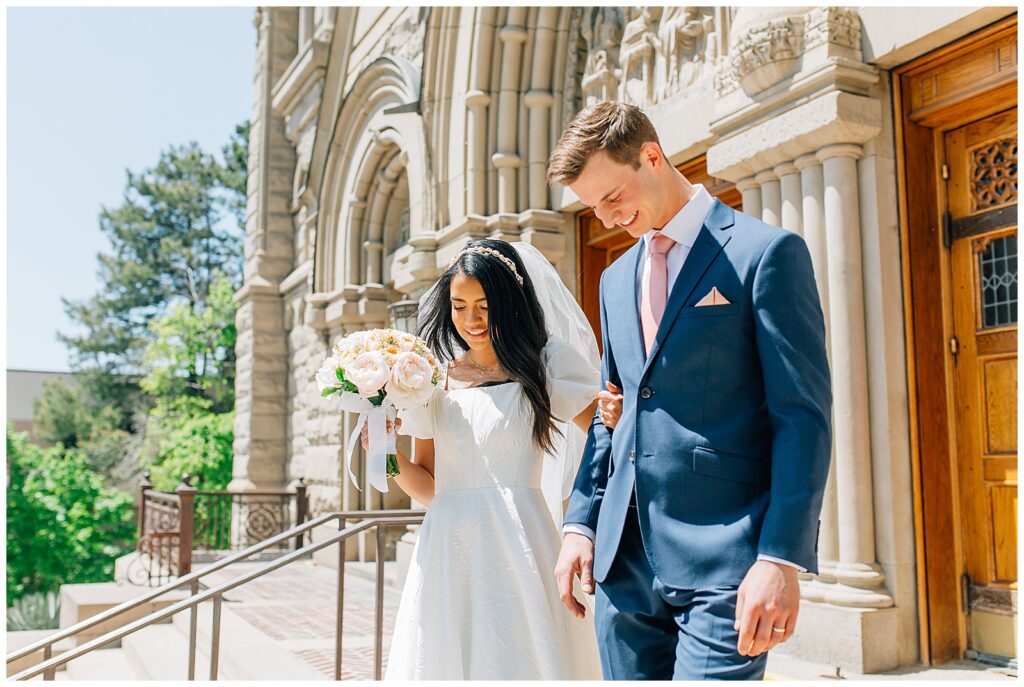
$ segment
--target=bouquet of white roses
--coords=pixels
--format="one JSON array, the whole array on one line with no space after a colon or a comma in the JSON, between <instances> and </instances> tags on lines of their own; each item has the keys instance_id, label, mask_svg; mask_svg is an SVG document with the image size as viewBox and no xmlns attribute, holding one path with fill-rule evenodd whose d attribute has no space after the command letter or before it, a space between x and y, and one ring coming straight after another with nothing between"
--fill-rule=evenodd
<instances>
[{"instance_id":1,"label":"bouquet of white roses","mask_svg":"<svg viewBox=\"0 0 1024 687\"><path fill-rule=\"evenodd\" d=\"M358 485L351 468L352 450L364 424L368 424L368 475L370 483L381 492L388 492L387 478L399 473L395 452L395 437L393 432L387 432L387 421L394 421L397 411L421 406L428 401L442 374L441 368L424 341L413 335L393 329L375 329L346 335L333 347L332 354L322 365L315 377L322 397L334 396L339 399L341 410L360 413L358 422L349 440L346 452L349 475L354 484Z\"/></svg>"}]
</instances>

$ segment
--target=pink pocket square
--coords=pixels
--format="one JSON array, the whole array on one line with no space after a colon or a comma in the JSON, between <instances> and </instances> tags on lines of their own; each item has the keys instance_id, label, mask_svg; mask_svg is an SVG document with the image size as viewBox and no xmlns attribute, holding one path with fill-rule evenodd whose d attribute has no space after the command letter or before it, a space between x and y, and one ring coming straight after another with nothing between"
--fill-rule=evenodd
<instances>
[{"instance_id":1,"label":"pink pocket square","mask_svg":"<svg viewBox=\"0 0 1024 687\"><path fill-rule=\"evenodd\" d=\"M727 305L731 302L715 287L713 287L701 300L696 303L694 307L701 307L723 305Z\"/></svg>"}]
</instances>

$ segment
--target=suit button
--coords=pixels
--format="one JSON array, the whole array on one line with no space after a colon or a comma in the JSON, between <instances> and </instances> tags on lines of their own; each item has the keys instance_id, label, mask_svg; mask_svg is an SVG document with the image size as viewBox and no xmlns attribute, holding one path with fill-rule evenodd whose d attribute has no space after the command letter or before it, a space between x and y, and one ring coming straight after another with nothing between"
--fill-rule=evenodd
<instances>
[{"instance_id":1,"label":"suit button","mask_svg":"<svg viewBox=\"0 0 1024 687\"><path fill-rule=\"evenodd\" d=\"M630 451L629 456L629 458L630 462L635 463L635 451Z\"/></svg>"},{"instance_id":2,"label":"suit button","mask_svg":"<svg viewBox=\"0 0 1024 687\"><path fill-rule=\"evenodd\" d=\"M653 395L653 391L648 387L643 387L640 391L640 397L643 399L649 399Z\"/></svg>"}]
</instances>

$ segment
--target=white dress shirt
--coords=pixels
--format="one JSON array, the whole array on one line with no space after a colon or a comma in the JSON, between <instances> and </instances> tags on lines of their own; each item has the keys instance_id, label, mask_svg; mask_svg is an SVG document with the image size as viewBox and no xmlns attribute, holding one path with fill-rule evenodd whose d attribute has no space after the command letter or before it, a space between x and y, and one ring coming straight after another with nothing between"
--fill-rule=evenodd
<instances>
[{"instance_id":1,"label":"white dress shirt","mask_svg":"<svg viewBox=\"0 0 1024 687\"><path fill-rule=\"evenodd\" d=\"M702 185L695 185L696 192L691 198L669 221L660 232L676 241L666 255L667 281L667 289L670 294L694 243L704 224L706 217L712 206L714 199ZM648 277L650 269L650 241L656 230L652 229L642 237L645 244L642 267L638 272L636 289L638 312L642 295L642 285ZM565 524L562 533L574 532L595 540L597 535L589 528L580 524ZM791 566L803 572L804 568L788 561L765 555L759 553L758 560L767 560Z\"/></svg>"}]
</instances>

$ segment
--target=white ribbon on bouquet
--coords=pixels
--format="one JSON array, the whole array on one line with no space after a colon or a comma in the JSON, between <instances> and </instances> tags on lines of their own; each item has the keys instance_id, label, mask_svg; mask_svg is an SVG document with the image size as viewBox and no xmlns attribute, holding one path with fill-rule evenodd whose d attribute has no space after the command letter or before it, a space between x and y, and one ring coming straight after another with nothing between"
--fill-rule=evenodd
<instances>
[{"instance_id":1,"label":"white ribbon on bouquet","mask_svg":"<svg viewBox=\"0 0 1024 687\"><path fill-rule=\"evenodd\" d=\"M365 399L354 394L348 394L341 397L341 410L360 413L355 427L349 438L346 450L346 466L352 483L358 490L362 491L352 468L352 458L356 443L360 438L363 425L368 425L368 447L366 461L367 478L371 486L383 493L389 492L387 476L387 454L396 454L396 435L394 430L387 432L387 421L391 422L393 428L397 413L395 406L386 400L381 406L375 406Z\"/></svg>"}]
</instances>

